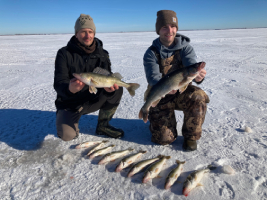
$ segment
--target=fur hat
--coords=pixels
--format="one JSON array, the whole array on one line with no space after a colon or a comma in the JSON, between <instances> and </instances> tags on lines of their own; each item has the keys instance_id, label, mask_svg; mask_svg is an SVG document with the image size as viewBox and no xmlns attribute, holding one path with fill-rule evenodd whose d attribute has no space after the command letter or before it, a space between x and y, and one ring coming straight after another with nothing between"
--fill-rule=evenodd
<instances>
[{"instance_id":1,"label":"fur hat","mask_svg":"<svg viewBox=\"0 0 267 200\"><path fill-rule=\"evenodd\" d=\"M175 12L171 10L161 10L157 12L156 29L156 33L159 34L159 30L164 26L168 24L169 24L173 25L177 27L177 31L178 29L178 19L176 15L176 12Z\"/></svg>"},{"instance_id":2,"label":"fur hat","mask_svg":"<svg viewBox=\"0 0 267 200\"><path fill-rule=\"evenodd\" d=\"M92 19L89 15L81 14L79 18L76 21L74 29L75 29L75 34L81 29L86 28L91 29L95 32L93 33L96 33L96 29L95 25L93 21L93 17Z\"/></svg>"}]
</instances>

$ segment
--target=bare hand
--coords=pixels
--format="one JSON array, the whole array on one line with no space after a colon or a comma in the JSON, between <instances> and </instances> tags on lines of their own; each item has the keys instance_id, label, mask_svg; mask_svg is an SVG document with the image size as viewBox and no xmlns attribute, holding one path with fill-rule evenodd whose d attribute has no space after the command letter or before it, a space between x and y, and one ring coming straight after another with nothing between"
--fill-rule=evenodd
<instances>
[{"instance_id":1,"label":"bare hand","mask_svg":"<svg viewBox=\"0 0 267 200\"><path fill-rule=\"evenodd\" d=\"M201 70L200 70L199 74L195 79L196 82L201 82L206 75L206 71L207 70L203 69Z\"/></svg>"},{"instance_id":2,"label":"bare hand","mask_svg":"<svg viewBox=\"0 0 267 200\"><path fill-rule=\"evenodd\" d=\"M114 91L119 89L119 86L116 84L113 85L113 86L109 88L105 87L103 88L108 92L114 92Z\"/></svg>"},{"instance_id":3,"label":"bare hand","mask_svg":"<svg viewBox=\"0 0 267 200\"><path fill-rule=\"evenodd\" d=\"M72 92L74 94L80 91L85 85L85 84L76 78L74 78L70 80L69 87L70 92Z\"/></svg>"},{"instance_id":4,"label":"bare hand","mask_svg":"<svg viewBox=\"0 0 267 200\"><path fill-rule=\"evenodd\" d=\"M178 91L177 90L173 90L168 93L169 94L174 94Z\"/></svg>"}]
</instances>

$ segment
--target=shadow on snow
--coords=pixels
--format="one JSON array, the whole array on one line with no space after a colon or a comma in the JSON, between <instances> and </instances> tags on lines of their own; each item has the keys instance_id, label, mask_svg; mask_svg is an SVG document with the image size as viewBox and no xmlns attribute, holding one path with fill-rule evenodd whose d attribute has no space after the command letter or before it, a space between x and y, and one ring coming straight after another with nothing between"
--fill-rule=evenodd
<instances>
[{"instance_id":1,"label":"shadow on snow","mask_svg":"<svg viewBox=\"0 0 267 200\"><path fill-rule=\"evenodd\" d=\"M0 141L5 143L15 149L22 150L35 150L41 148L45 137L48 135L53 135L57 138L55 120L56 122L56 113L52 111L29 110L27 109L0 109L0 124L1 128L0 133ZM149 129L148 124L144 124L142 120L136 119L127 119L113 118L110 122L110 124L116 127L123 129L125 133L124 137L119 140L125 141L129 141L134 142L139 144L150 145L156 145L151 142L151 137ZM95 135L95 130L97 123L98 115L92 115L88 114L82 116L79 122L79 126L80 132L84 134Z\"/></svg>"}]
</instances>

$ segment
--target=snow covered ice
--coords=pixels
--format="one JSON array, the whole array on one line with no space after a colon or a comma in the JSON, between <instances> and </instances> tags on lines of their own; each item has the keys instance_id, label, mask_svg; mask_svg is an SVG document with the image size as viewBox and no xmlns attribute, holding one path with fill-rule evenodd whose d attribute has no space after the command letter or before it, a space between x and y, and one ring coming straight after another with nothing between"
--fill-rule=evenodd
<instances>
[{"instance_id":1,"label":"snow covered ice","mask_svg":"<svg viewBox=\"0 0 267 200\"><path fill-rule=\"evenodd\" d=\"M103 166L97 164L101 157L90 160L86 155L89 149L74 149L77 144L87 141L107 140L107 138L95 135L98 112L83 116L79 122L80 134L78 139L68 142L62 141L56 137L55 118L56 116L54 102L56 94L53 88L54 64L56 54L58 49L66 45L72 34L46 35L0 36L0 93L0 199L76 199L117 199L144 199L148 200L165 199L191 199L196 200L203 199L207 200L222 199L267 199L267 130L267 75L267 28L256 29L209 30L197 31L182 31L178 32L191 38L191 43L197 54L197 60L206 62L207 75L204 82L200 86L210 97L206 118L203 128L202 138L198 142L198 150L193 152L182 152L182 141L181 130L183 119L183 113L176 111L178 138L173 144L164 146L153 144L150 139L149 123L145 124L138 117L139 111L143 104L143 94L147 85L144 72L142 59L146 50L157 36L155 32L115 33L97 33L96 36L103 41L105 49L109 51L113 72L120 72L125 82L135 82L141 85L132 98L125 89L120 105L111 124L124 130L126 135L121 139L109 139L107 145L114 144L113 152L129 148L135 149L133 153L143 150L148 152L142 156L141 160L155 157L161 154L171 157L160 174L161 178L155 178L151 183L142 184L142 173L138 173L131 178L127 178L129 167L116 174L115 169L120 159ZM220 167L231 166L235 172L231 175L219 170L215 170L204 176L201 182L203 186L195 188L187 197L182 195L183 180L193 171L204 168L213 163ZM165 179L172 168L176 167L175 160L186 161L183 172L170 190L164 190ZM243 127L251 127L252 132L245 132Z\"/></svg>"}]
</instances>

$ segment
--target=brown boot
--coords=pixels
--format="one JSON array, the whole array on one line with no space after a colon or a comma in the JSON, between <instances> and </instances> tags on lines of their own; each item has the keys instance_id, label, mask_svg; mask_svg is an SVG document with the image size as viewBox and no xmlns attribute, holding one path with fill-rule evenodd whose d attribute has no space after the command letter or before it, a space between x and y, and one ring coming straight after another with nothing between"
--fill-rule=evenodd
<instances>
[{"instance_id":1,"label":"brown boot","mask_svg":"<svg viewBox=\"0 0 267 200\"><path fill-rule=\"evenodd\" d=\"M117 108L118 107L114 107L114 108L108 110L100 109L98 118L98 122L96 130L96 134L101 135L106 135L113 138L120 138L124 135L124 131L121 129L116 128L110 125L109 122L112 118L115 113L115 112Z\"/></svg>"},{"instance_id":2,"label":"brown boot","mask_svg":"<svg viewBox=\"0 0 267 200\"><path fill-rule=\"evenodd\" d=\"M197 144L196 140L194 140L184 139L183 145L183 149L186 151L192 151L197 150Z\"/></svg>"}]
</instances>

